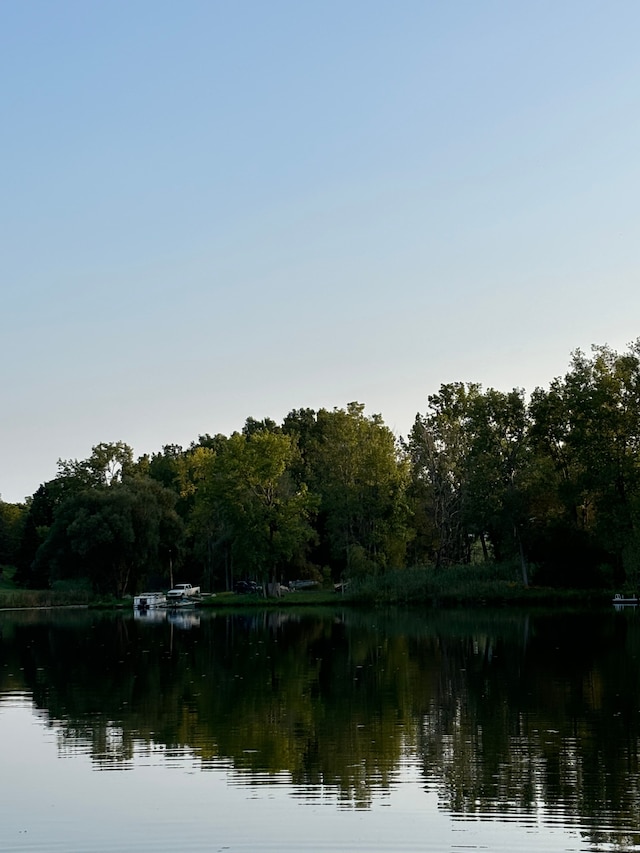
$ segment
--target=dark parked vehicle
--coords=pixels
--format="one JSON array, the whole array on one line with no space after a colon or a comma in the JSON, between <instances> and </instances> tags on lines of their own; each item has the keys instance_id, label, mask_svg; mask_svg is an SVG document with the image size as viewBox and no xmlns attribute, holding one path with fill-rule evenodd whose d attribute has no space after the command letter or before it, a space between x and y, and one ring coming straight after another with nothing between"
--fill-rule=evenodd
<instances>
[{"instance_id":1,"label":"dark parked vehicle","mask_svg":"<svg viewBox=\"0 0 640 853\"><path fill-rule=\"evenodd\" d=\"M233 589L234 593L242 594L253 593L261 591L260 585L253 581L245 580L240 580L235 583Z\"/></svg>"}]
</instances>

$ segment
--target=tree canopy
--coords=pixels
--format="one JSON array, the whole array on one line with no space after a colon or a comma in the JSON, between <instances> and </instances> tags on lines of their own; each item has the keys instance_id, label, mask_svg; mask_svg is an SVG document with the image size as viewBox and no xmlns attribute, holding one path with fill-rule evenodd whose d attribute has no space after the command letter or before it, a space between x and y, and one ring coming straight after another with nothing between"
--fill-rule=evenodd
<instances>
[{"instance_id":1,"label":"tree canopy","mask_svg":"<svg viewBox=\"0 0 640 853\"><path fill-rule=\"evenodd\" d=\"M88 577L95 588L121 595L151 581L166 582L176 568L209 589L230 588L237 578L283 582L298 578L333 581L428 563L442 570L459 563L510 562L520 582L578 586L640 584L640 344L637 340L624 354L599 345L589 354L575 350L566 373L529 395L521 388L504 391L464 382L447 383L429 397L405 440L395 436L378 414L367 415L361 402L334 409L294 409L282 420L247 418L242 430L228 435L204 433L187 448L167 443L161 451L135 459L131 447L122 441L98 443L86 460L59 461L57 477L41 485L25 505L0 504L0 563L16 564L19 583L41 587L69 577Z\"/></svg>"}]
</instances>

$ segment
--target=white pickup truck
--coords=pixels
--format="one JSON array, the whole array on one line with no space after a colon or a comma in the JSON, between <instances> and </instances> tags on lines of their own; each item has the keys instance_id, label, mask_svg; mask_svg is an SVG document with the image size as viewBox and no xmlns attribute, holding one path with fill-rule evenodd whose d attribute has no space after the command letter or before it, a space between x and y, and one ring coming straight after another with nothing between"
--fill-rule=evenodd
<instances>
[{"instance_id":1,"label":"white pickup truck","mask_svg":"<svg viewBox=\"0 0 640 853\"><path fill-rule=\"evenodd\" d=\"M187 583L183 583L179 584L176 584L175 587L168 591L167 595L167 599L174 600L200 594L200 588Z\"/></svg>"}]
</instances>

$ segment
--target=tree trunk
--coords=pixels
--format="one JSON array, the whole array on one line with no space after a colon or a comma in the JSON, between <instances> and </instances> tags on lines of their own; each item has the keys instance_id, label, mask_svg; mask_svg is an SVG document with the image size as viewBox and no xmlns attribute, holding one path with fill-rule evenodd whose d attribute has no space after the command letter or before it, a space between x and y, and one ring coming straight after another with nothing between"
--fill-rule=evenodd
<instances>
[{"instance_id":1,"label":"tree trunk","mask_svg":"<svg viewBox=\"0 0 640 853\"><path fill-rule=\"evenodd\" d=\"M516 525L514 525L514 532L518 545L521 567L523 584L527 589L529 585L527 565L522 541Z\"/></svg>"},{"instance_id":2,"label":"tree trunk","mask_svg":"<svg viewBox=\"0 0 640 853\"><path fill-rule=\"evenodd\" d=\"M489 562L489 555L485 537L483 531L480 535L480 540L482 548L484 562Z\"/></svg>"}]
</instances>

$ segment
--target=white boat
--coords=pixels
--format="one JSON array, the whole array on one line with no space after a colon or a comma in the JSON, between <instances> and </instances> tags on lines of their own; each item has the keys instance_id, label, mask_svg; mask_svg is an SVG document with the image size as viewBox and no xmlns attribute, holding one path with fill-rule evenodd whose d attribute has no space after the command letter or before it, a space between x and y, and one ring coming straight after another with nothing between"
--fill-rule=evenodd
<instances>
[{"instance_id":1,"label":"white boat","mask_svg":"<svg viewBox=\"0 0 640 853\"><path fill-rule=\"evenodd\" d=\"M619 593L616 593L613 599L613 604L615 609L620 609L624 607L636 607L640 602L637 596L625 596Z\"/></svg>"},{"instance_id":2,"label":"white boat","mask_svg":"<svg viewBox=\"0 0 640 853\"><path fill-rule=\"evenodd\" d=\"M135 596L134 599L134 610L139 611L144 611L154 609L165 608L167 604L167 599L165 594L161 592L146 592Z\"/></svg>"}]
</instances>

